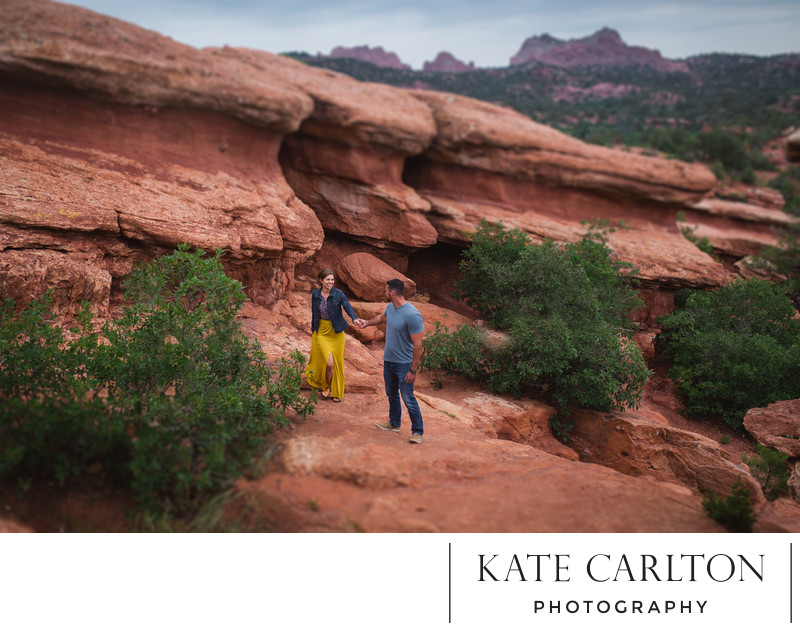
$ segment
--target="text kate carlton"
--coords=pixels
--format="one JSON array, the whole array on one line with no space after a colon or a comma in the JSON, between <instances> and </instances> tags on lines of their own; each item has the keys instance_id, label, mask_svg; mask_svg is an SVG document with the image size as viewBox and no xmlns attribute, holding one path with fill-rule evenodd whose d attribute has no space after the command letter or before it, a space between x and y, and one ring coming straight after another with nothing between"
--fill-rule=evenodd
<instances>
[{"instance_id":1,"label":"text kate carlton","mask_svg":"<svg viewBox=\"0 0 800 631\"><path fill-rule=\"evenodd\" d=\"M730 581L764 580L764 554L758 555L757 560L751 560L742 555L714 554L669 554L659 557L648 554L630 556L626 555L594 554L585 563L586 577L594 582L645 582L649 581L682 582L695 582L709 579L718 583ZM491 555L479 554L479 581L543 581L566 582L570 580L570 554L541 554L513 555L505 558L495 554Z\"/></svg>"}]
</instances>

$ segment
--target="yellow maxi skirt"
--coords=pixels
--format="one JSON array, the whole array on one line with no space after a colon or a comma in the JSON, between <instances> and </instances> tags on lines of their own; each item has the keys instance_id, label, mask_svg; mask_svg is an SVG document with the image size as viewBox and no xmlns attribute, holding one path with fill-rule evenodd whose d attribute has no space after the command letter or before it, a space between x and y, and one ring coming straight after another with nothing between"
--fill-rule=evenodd
<instances>
[{"instance_id":1,"label":"yellow maxi skirt","mask_svg":"<svg viewBox=\"0 0 800 631\"><path fill-rule=\"evenodd\" d=\"M343 398L345 384L344 375L344 365L345 335L344 331L335 334L331 321L327 320L320 320L318 331L312 333L312 342L309 363L305 370L306 379L310 386L324 391L330 387L332 397ZM328 359L333 354L333 369L331 384L327 383L326 370Z\"/></svg>"}]
</instances>

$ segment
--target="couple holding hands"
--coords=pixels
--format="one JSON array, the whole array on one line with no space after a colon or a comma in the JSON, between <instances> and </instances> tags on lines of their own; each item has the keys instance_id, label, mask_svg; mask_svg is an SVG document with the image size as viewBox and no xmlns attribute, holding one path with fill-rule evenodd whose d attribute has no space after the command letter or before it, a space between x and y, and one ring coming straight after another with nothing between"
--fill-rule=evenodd
<instances>
[{"instance_id":1,"label":"couple holding hands","mask_svg":"<svg viewBox=\"0 0 800 631\"><path fill-rule=\"evenodd\" d=\"M386 298L389 303L383 313L368 320L359 319L344 293L335 287L335 276L332 270L324 269L319 272L320 287L312 292L312 342L309 362L305 371L306 379L311 387L321 391L321 398L340 402L344 393L344 367L345 331L348 327L342 312L343 308L357 328L387 323L384 354L384 377L385 391L389 401L389 420L375 425L382 430L399 432L401 421L401 396L411 419L412 431L410 443L422 443L423 423L418 403L414 395L414 385L421 356L424 325L421 313L404 298L405 287L401 279L388 280L385 287Z\"/></svg>"}]
</instances>

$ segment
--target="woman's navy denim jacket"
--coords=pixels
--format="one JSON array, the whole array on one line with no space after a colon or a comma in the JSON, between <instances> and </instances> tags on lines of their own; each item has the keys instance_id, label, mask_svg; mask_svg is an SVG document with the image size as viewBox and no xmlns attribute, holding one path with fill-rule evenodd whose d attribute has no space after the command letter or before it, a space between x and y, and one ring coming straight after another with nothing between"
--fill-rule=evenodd
<instances>
[{"instance_id":1,"label":"woman's navy denim jacket","mask_svg":"<svg viewBox=\"0 0 800 631\"><path fill-rule=\"evenodd\" d=\"M326 302L329 315L334 330L337 334L345 330L349 327L342 314L342 306L353 321L357 318L356 314L344 293L340 290L334 287L331 290ZM312 331L318 331L320 319L320 303L322 299L321 293L321 289L318 288L312 291L312 302L311 306L312 314Z\"/></svg>"}]
</instances>

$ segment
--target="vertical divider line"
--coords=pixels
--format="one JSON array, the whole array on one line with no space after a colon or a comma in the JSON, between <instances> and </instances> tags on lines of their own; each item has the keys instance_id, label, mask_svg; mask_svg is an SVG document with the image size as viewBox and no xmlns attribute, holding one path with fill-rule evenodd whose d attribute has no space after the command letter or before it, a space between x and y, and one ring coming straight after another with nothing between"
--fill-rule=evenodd
<instances>
[{"instance_id":1,"label":"vertical divider line","mask_svg":"<svg viewBox=\"0 0 800 631\"><path fill-rule=\"evenodd\" d=\"M789 581L789 590L790 592L789 597L790 601L789 605L790 613L790 624L794 623L793 622L793 549L793 545L790 541L789 572L790 572Z\"/></svg>"},{"instance_id":2,"label":"vertical divider line","mask_svg":"<svg viewBox=\"0 0 800 631\"><path fill-rule=\"evenodd\" d=\"M450 541L448 544L448 624L452 624L452 544Z\"/></svg>"}]
</instances>

